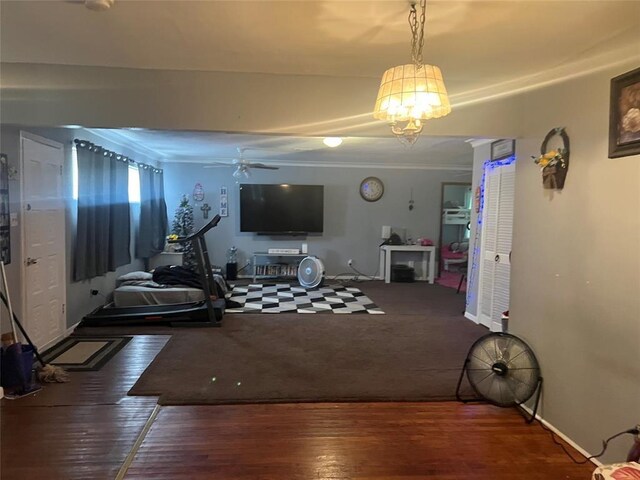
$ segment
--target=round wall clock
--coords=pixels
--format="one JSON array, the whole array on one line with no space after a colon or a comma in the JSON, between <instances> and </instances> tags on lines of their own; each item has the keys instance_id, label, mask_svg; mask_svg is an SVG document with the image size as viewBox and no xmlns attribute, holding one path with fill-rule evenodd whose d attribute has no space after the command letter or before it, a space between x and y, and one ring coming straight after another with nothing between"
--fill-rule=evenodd
<instances>
[{"instance_id":1,"label":"round wall clock","mask_svg":"<svg viewBox=\"0 0 640 480\"><path fill-rule=\"evenodd\" d=\"M375 177L367 177L361 182L360 187L360 194L363 199L370 202L374 202L379 200L383 196L384 190L384 184L379 178Z\"/></svg>"}]
</instances>

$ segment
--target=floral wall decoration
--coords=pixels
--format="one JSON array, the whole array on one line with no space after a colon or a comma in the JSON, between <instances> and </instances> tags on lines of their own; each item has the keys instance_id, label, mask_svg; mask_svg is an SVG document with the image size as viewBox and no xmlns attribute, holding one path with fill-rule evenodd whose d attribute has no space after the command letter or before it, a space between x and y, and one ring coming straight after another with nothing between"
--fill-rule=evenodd
<instances>
[{"instance_id":1,"label":"floral wall decoration","mask_svg":"<svg viewBox=\"0 0 640 480\"><path fill-rule=\"evenodd\" d=\"M543 187L547 189L554 189L561 190L564 186L565 181L569 166L569 161L570 147L569 138L564 127L557 127L548 132L541 146L541 155L538 157L532 157L536 164L540 165L543 181ZM561 138L563 146L553 150L547 151L549 141L557 135Z\"/></svg>"}]
</instances>

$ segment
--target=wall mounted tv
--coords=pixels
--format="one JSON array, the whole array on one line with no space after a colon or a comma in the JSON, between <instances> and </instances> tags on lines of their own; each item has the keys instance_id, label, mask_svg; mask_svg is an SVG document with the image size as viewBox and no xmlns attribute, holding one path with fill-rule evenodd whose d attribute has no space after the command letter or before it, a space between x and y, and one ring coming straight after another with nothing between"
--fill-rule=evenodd
<instances>
[{"instance_id":1,"label":"wall mounted tv","mask_svg":"<svg viewBox=\"0 0 640 480\"><path fill-rule=\"evenodd\" d=\"M296 235L308 233L323 233L324 195L324 187L319 185L261 184L240 184L240 231L276 235Z\"/></svg>"}]
</instances>

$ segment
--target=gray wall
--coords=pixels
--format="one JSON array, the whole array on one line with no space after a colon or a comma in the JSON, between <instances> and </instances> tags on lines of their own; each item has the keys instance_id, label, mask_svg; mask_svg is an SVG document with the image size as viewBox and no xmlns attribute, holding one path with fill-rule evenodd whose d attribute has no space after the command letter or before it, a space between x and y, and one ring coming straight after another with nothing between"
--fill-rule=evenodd
<instances>
[{"instance_id":1,"label":"gray wall","mask_svg":"<svg viewBox=\"0 0 640 480\"><path fill-rule=\"evenodd\" d=\"M226 262L226 250L234 245L240 250L239 265L245 265L254 251L265 251L269 248L300 248L303 241L308 243L310 253L319 256L324 262L328 275L351 271L347 265L348 259L353 259L355 268L366 274L373 275L378 271L378 247L381 242L381 226L386 225L406 229L410 238L427 237L438 242L441 182L470 181L470 175L461 176L457 173L439 170L408 170L353 168L282 167L277 171L253 170L249 183L280 183L325 185L324 233L320 236L286 238L261 236L239 232L238 187L231 175L234 170L230 167L207 169L195 164L165 164L165 187L170 223L182 193L191 194L196 183L201 182L205 191L205 200L213 209L210 214L217 213L220 185L226 185L229 190L229 217L223 219L217 228L210 232L207 240L213 262L223 266ZM359 185L364 178L371 175L380 177L385 186L384 196L376 203L365 202L359 195ZM198 204L195 209L196 226L202 225L204 221ZM412 187L415 207L412 211L407 208ZM251 272L249 267L242 274Z\"/></svg>"},{"instance_id":2,"label":"gray wall","mask_svg":"<svg viewBox=\"0 0 640 480\"><path fill-rule=\"evenodd\" d=\"M545 381L542 416L588 451L594 454L601 449L600 440L638 424L640 416L640 155L608 160L609 87L611 78L638 66L630 65L526 94L523 113L524 135L517 143L517 167L512 270L510 330L530 343L540 362ZM540 145L548 130L564 125L571 141L571 162L564 190L555 192L543 189L540 170L530 157L539 155ZM630 435L612 442L603 462L622 461L630 445Z\"/></svg>"},{"instance_id":3,"label":"gray wall","mask_svg":"<svg viewBox=\"0 0 640 480\"><path fill-rule=\"evenodd\" d=\"M82 130L75 130L56 128L23 128L22 130L62 143L65 147L65 159L63 184L66 209L66 250L67 304L67 325L71 326L79 322L83 316L105 302L105 297L111 293L115 285L115 279L120 275L130 271L143 269L142 262L134 259L130 265L119 267L117 271L93 279L80 282L72 282L73 254L73 243L75 232L75 213L76 205L72 197L71 141L75 138L83 138L130 157L141 162L156 164L154 160L143 156L124 146L113 144ZM22 282L20 273L21 245L21 217L19 226L11 229L12 262L7 268L8 281L10 285L13 306L17 315L22 319ZM20 128L4 125L0 130L0 151L8 155L10 163L19 170L20 154ZM20 180L10 181L11 212L21 212L20 203ZM2 316L1 331L9 330L6 314L3 310ZM91 297L90 290L98 290L100 295ZM135 228L136 215L132 219ZM132 247L132 259L134 251Z\"/></svg>"}]
</instances>

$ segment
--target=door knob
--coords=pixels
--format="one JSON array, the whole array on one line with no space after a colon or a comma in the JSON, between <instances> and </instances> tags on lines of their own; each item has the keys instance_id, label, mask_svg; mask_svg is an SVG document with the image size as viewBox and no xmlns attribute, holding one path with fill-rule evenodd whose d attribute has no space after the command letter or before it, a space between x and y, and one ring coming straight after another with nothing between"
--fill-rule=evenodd
<instances>
[{"instance_id":1,"label":"door knob","mask_svg":"<svg viewBox=\"0 0 640 480\"><path fill-rule=\"evenodd\" d=\"M496 263L499 263L500 261L500 256L501 255L497 254L494 259Z\"/></svg>"},{"instance_id":2,"label":"door knob","mask_svg":"<svg viewBox=\"0 0 640 480\"><path fill-rule=\"evenodd\" d=\"M38 263L38 259L36 258L34 258L28 257L26 261L26 265L29 266Z\"/></svg>"}]
</instances>

